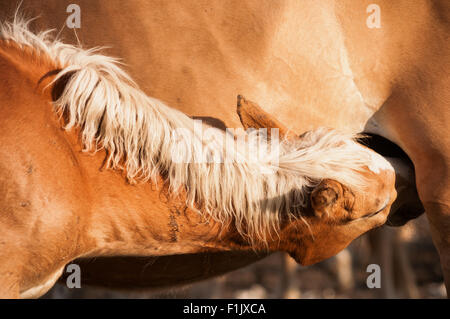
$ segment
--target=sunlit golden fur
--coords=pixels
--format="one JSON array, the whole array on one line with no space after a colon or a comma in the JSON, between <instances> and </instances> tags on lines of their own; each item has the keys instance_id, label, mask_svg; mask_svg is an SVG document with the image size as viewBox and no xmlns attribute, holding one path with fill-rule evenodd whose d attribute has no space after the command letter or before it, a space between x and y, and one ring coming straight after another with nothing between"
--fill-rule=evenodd
<instances>
[{"instance_id":1,"label":"sunlit golden fur","mask_svg":"<svg viewBox=\"0 0 450 319\"><path fill-rule=\"evenodd\" d=\"M63 43L51 37L49 31L33 34L28 28L29 22L17 18L14 22L1 24L0 38L35 49L35 55L47 55L54 63L55 68L61 68L53 81L55 83L68 76L68 80L62 93L54 103L55 111L67 117L65 129L80 127L84 150L95 152L103 148L108 152L106 167L124 169L129 182L154 180L161 174L167 177L172 192L176 194L180 188L187 191L186 201L190 207L200 209L219 222L226 224L234 221L237 230L251 241L258 240L265 242L267 234L279 230L279 212L289 210L291 216L301 216L301 210L305 206L309 189L323 179L333 179L350 187L364 187L365 181L360 173L374 161L371 154L354 141L354 136L327 129L319 129L309 132L299 142L280 141L279 152L270 151L256 161L249 155L248 149L253 147L259 138L257 134L249 134L247 143L235 143L236 148L227 148L227 154L222 153L225 147L234 142L234 136L213 128L215 134L223 138L207 144L194 128L194 121L186 115L143 93L124 71L118 66L117 60L97 53L96 49L87 50ZM235 152L232 157L242 159L223 164L207 163L174 163L171 158L178 150L173 134L175 128L187 128L193 134L192 149L196 152L202 152L202 148L207 147L213 154L224 158Z\"/></svg>"},{"instance_id":2,"label":"sunlit golden fur","mask_svg":"<svg viewBox=\"0 0 450 319\"><path fill-rule=\"evenodd\" d=\"M41 31L56 28L67 43L109 47L107 53L121 58L128 64L124 68L146 93L189 115L211 118L227 127L237 128L241 125L235 109L236 94L243 94L294 132L299 133L322 126L380 135L398 145L411 159L414 178L409 184L415 185L426 212L434 242L439 253L447 288L450 289L450 181L448 177L450 152L448 126L450 115L449 64L450 1L446 0L377 0L381 15L381 28L367 28L366 20L374 16L366 10L373 0L300 1L296 0L165 1L153 0L76 0L82 11L81 29L64 28L68 17L67 8L72 0L0 0L0 20L9 20L20 1L23 12L40 17L35 23ZM33 267L26 268L28 260L21 259L36 240L27 243L23 223L46 220L37 229L43 231L45 245L36 250L46 260L68 262L67 249L79 238L88 238L90 228L101 226L95 235L111 239L111 224L122 230L121 234L135 235L135 227L153 228L157 234L167 234L170 211L159 199L151 183L126 184L118 170L98 170L105 156L104 150L91 155L79 153L78 129L60 132L61 123L52 117L54 112L38 102L31 92L38 79L54 67L42 66L43 60L0 46L1 85L0 98L0 166L0 188L8 189L9 199L0 201L2 240L10 244L0 250L0 295L14 295L7 291L9 274L23 278L19 287L43 284L32 275L37 271L47 277L51 266L38 263L39 257L33 257ZM172 285L243 266L250 260L225 253L217 259L202 247L223 244L223 239L208 240L208 231L198 231L200 241L192 235L193 227L180 228L179 243L196 244L193 255L178 255L190 250L149 236L143 241L147 247L160 247L156 263L130 257L127 264L120 264L120 258L97 263L91 259L83 263L84 274L91 270L91 282L124 287ZM364 232L383 222L377 216L339 226L335 215L332 228L324 219L306 218L315 236L315 242L307 241L299 229L287 237L283 228L280 235L290 247L283 247L304 264L310 264L332 255ZM83 223L91 214L95 218L84 231L80 225L68 228L47 219L48 207L33 206L33 212L27 216L15 206L22 199L10 196L22 190L28 195L40 196L36 191L44 188L53 197L58 196L58 210L77 212L63 219L67 224L79 217ZM47 174L40 177L25 175L31 151L33 163ZM129 255L139 242L130 239L129 246L119 255ZM70 150L81 166L70 168ZM80 204L97 202L94 213ZM29 248L11 248L20 238ZM356 211L369 213L378 207L373 205ZM34 75L27 86L20 86L32 71ZM409 200L411 192L400 190L401 198ZM66 191L69 204L62 199L60 184ZM120 193L120 201L108 197L111 192ZM48 251L53 244L64 255ZM376 192L365 192L367 203ZM147 256L155 256L155 250L142 252ZM86 179L75 181L82 171ZM96 194L89 200L85 198L90 191ZM69 136L71 148L63 147ZM46 142L56 140L58 149ZM402 211L409 211L411 206L407 202ZM395 214L404 222L410 219ZM184 271L179 270L180 263L186 266ZM129 274L126 279L116 273ZM186 221L179 217L179 226ZM166 256L175 253L181 258ZM44 113L48 118L39 122ZM200 215L194 211L190 217ZM43 103L51 102L48 96ZM54 131L46 130L48 124Z\"/></svg>"},{"instance_id":3,"label":"sunlit golden fur","mask_svg":"<svg viewBox=\"0 0 450 319\"><path fill-rule=\"evenodd\" d=\"M223 163L185 163L171 160L181 151L172 134L182 127L194 137L191 145L196 153L204 145L210 156L222 155L224 145L241 137L213 129L218 140L206 142L194 127L196 123L186 116L143 94L119 68L114 60L51 39L48 33L33 34L27 30L27 24L16 18L15 22L2 24L0 46L0 168L0 297L37 297L49 290L67 263L93 257L168 257L183 254L183 271L177 262L175 277L172 266L141 282L144 286L169 286L201 279L238 268L274 251L286 251L300 264L309 265L333 256L361 234L383 224L396 197L394 172L389 164L374 152L355 143L352 135L341 134L331 130L319 129L281 141L278 154L269 152L258 158L247 152L246 148L254 148L259 137L253 132L232 152L238 160ZM136 287L135 272L127 265L131 279L127 283ZM209 265L209 257L216 252L221 256ZM270 146L275 145L275 133L271 132ZM113 258L109 261L114 265L119 260ZM280 136L286 135L286 130L280 130ZM116 283L117 275L110 278Z\"/></svg>"}]
</instances>

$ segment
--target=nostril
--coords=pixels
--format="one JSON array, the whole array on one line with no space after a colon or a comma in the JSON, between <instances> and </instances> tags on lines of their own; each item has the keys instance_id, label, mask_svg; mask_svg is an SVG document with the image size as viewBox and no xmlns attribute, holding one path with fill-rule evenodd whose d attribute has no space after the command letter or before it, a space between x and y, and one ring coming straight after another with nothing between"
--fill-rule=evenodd
<instances>
[{"instance_id":1,"label":"nostril","mask_svg":"<svg viewBox=\"0 0 450 319\"><path fill-rule=\"evenodd\" d=\"M390 202L390 196L389 196L382 206L382 207L377 210L376 211L362 217L363 218L370 218L378 214L383 211L389 206ZM377 200L378 202L380 201L378 200Z\"/></svg>"},{"instance_id":2,"label":"nostril","mask_svg":"<svg viewBox=\"0 0 450 319\"><path fill-rule=\"evenodd\" d=\"M378 197L375 201L375 206L377 206L378 207L380 203L380 199Z\"/></svg>"},{"instance_id":3,"label":"nostril","mask_svg":"<svg viewBox=\"0 0 450 319\"><path fill-rule=\"evenodd\" d=\"M382 207L372 214L373 215L377 214L385 209L387 209L385 208L389 205L390 201L390 195L386 200L384 204L383 203ZM377 199L377 204L376 202L377 206L379 202L379 199Z\"/></svg>"}]
</instances>

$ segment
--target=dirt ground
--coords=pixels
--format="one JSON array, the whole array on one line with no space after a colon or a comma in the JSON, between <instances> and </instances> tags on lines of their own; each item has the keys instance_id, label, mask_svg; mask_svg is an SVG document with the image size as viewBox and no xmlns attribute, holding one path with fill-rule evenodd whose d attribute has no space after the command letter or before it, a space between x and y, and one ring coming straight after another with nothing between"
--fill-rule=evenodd
<instances>
[{"instance_id":1,"label":"dirt ground","mask_svg":"<svg viewBox=\"0 0 450 319\"><path fill-rule=\"evenodd\" d=\"M79 289L70 289L61 284L57 284L44 298L281 298L283 294L282 279L282 269L283 256L280 252L254 264L221 277L180 288L157 292L117 292L93 287L83 286ZM296 283L296 297L301 298L380 298L385 297L383 289L368 289L366 282L367 277L366 266L371 263L377 263L370 251L368 244L367 236L363 236L352 243L348 249L351 257L351 276L353 280L352 288L343 288L337 279L337 261L335 257L309 267L296 266L288 281ZM396 230L390 227L389 231L398 235L407 254L413 275L413 283L417 290L416 297L425 298L445 298L445 290L438 256L434 247L429 232L428 223L425 215ZM404 298L409 295L399 288L395 293L395 297Z\"/></svg>"}]
</instances>

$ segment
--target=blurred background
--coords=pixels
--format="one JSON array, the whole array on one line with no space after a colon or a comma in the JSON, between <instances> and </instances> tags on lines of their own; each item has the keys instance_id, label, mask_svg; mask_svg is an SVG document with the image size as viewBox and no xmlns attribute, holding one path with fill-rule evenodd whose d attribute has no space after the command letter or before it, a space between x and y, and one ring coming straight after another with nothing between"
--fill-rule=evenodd
<instances>
[{"instance_id":1,"label":"blurred background","mask_svg":"<svg viewBox=\"0 0 450 319\"><path fill-rule=\"evenodd\" d=\"M284 253L277 253L249 266L216 278L179 288L161 291L120 292L107 289L83 285L78 289L69 289L63 284L58 283L42 298L191 298L355 298L445 298L446 294L438 254L432 242L426 217L423 215L417 219L411 221L403 227L395 228L384 226L374 230L357 239L346 249L334 257L312 266L304 267L298 265ZM367 278L370 274L366 271L368 264L379 264L381 269L381 288L368 289L366 282Z\"/></svg>"}]
</instances>

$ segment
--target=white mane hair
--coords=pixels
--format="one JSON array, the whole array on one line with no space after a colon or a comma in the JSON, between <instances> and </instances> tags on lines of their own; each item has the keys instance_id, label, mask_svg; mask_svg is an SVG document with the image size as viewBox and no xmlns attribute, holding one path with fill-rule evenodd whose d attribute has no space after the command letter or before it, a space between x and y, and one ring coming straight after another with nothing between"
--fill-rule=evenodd
<instances>
[{"instance_id":1,"label":"white mane hair","mask_svg":"<svg viewBox=\"0 0 450 319\"><path fill-rule=\"evenodd\" d=\"M0 40L12 41L21 46L31 47L39 54L44 54L54 61L55 67L61 69L54 79L53 84L65 76L69 78L59 98L53 103L56 111L67 115L66 129L80 127L82 141L85 151L107 150L107 167L123 169L130 182L155 180L159 175L165 176L171 193L176 194L181 190L185 191L187 205L203 214L225 224L234 223L236 230L251 242L265 242L279 229L281 216L286 217L301 218L302 208L306 205L311 187L327 177L350 187L363 187L367 182L361 174L372 162L371 154L354 141L355 136L327 129L318 129L307 133L297 142L282 140L279 146L279 152L269 153L262 160L250 160L246 150L258 136L250 133L246 142L238 145L232 152L244 160L227 163L174 163L172 157L177 151L177 144L171 136L175 128L186 128L193 134L192 147L195 151L206 144L193 128L193 120L184 114L145 94L119 66L116 59L98 54L98 49L85 50L79 47L63 43L58 39L50 36L51 31L33 33L28 28L29 22L16 17L12 23L0 23ZM216 142L208 148L215 155L223 155L223 144ZM217 129L216 134L223 137L223 143L233 141L235 137Z\"/></svg>"}]
</instances>

